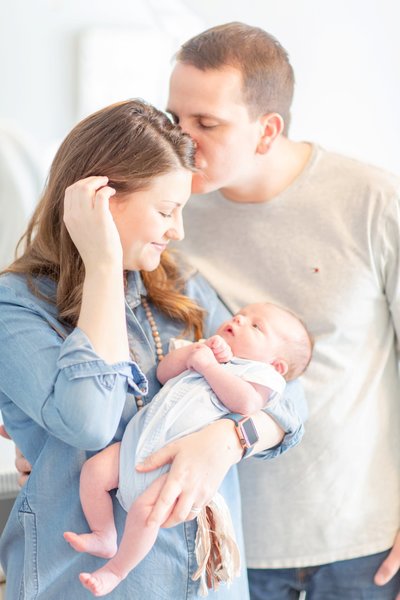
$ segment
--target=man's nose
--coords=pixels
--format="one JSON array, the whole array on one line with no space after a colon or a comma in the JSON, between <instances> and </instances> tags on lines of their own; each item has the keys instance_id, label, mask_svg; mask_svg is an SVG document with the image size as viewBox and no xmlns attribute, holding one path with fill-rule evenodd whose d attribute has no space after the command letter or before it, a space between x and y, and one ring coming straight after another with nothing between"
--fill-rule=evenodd
<instances>
[{"instance_id":1,"label":"man's nose","mask_svg":"<svg viewBox=\"0 0 400 600\"><path fill-rule=\"evenodd\" d=\"M192 125L189 119L185 119L181 118L183 119L179 119L179 124L183 132L189 135L192 139L195 145L196 150L197 150L198 140L197 142L195 128L193 124Z\"/></svg>"}]
</instances>

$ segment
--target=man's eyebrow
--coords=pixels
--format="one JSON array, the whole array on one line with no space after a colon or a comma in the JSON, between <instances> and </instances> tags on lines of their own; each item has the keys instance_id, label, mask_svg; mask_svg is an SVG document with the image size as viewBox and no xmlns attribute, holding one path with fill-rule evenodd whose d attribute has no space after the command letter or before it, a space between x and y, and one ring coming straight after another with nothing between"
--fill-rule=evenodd
<instances>
[{"instance_id":1,"label":"man's eyebrow","mask_svg":"<svg viewBox=\"0 0 400 600\"><path fill-rule=\"evenodd\" d=\"M191 113L188 117L202 119L200 118L207 119L211 119L216 120L220 122L228 122L223 117L210 113L196 112L198 113ZM168 113L174 118L178 121L179 121L179 117L178 116L175 112L170 109L167 108L166 111Z\"/></svg>"},{"instance_id":2,"label":"man's eyebrow","mask_svg":"<svg viewBox=\"0 0 400 600\"><path fill-rule=\"evenodd\" d=\"M222 120L221 117L211 113L194 113L192 116L199 118L206 118L213 119Z\"/></svg>"}]
</instances>

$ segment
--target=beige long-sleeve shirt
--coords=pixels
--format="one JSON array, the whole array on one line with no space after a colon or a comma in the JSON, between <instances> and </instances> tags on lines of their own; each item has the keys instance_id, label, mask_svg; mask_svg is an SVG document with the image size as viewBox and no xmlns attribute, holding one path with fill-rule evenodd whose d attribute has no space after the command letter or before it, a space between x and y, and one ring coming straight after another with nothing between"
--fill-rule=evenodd
<instances>
[{"instance_id":1,"label":"beige long-sleeve shirt","mask_svg":"<svg viewBox=\"0 0 400 600\"><path fill-rule=\"evenodd\" d=\"M247 303L267 300L286 306L302 317L316 340L313 360L303 379L309 406L309 417L303 442L284 456L268 462L251 459L242 462L240 470L247 562L253 568L309 566L376 553L390 547L400 524L400 381L399 377L400 283L399 247L400 243L400 181L387 173L314 146L310 162L292 185L277 197L265 203L245 204L231 202L218 193L193 197L184 212L186 237L180 247L213 285L232 311Z\"/></svg>"}]
</instances>

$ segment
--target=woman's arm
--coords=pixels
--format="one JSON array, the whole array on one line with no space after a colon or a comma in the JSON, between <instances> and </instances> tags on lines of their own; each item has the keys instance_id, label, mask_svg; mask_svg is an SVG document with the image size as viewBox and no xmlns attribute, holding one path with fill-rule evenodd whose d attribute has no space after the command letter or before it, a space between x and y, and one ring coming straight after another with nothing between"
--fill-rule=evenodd
<instances>
[{"instance_id":1,"label":"woman's arm","mask_svg":"<svg viewBox=\"0 0 400 600\"><path fill-rule=\"evenodd\" d=\"M150 516L149 520L165 527L170 527L194 516L189 514L193 506L202 507L211 499L218 489L229 469L242 458L243 449L235 432L235 424L230 420L224 418L214 422L203 429L173 442L146 458L144 462L136 466L137 470L143 472L149 471L171 462L171 467L162 490ZM256 424L260 438L256 445L256 451L262 448L275 446L282 440L283 432L273 419L261 411L252 417Z\"/></svg>"},{"instance_id":2,"label":"woman's arm","mask_svg":"<svg viewBox=\"0 0 400 600\"><path fill-rule=\"evenodd\" d=\"M81 312L77 328L64 340L52 329L51 322L56 317L32 296L24 283L14 279L8 287L6 275L0 286L0 368L1 374L0 389L11 401L1 409L9 413L8 426L23 419L25 415L56 437L69 444L84 449L96 450L109 443L116 431L125 402L128 384L137 393L141 393L140 387L145 387L145 379L138 368L128 360L128 348L124 299L121 243L108 206L108 199L114 191L104 186L108 178L93 177L73 185L66 192L65 221L72 238L82 256L86 270ZM21 426L8 432L25 453L18 436Z\"/></svg>"},{"instance_id":3,"label":"woman's arm","mask_svg":"<svg viewBox=\"0 0 400 600\"><path fill-rule=\"evenodd\" d=\"M171 462L171 468L161 492L149 518L149 522L154 522L165 527L171 527L189 518L189 514L193 506L201 507L207 503L216 492L229 469L241 459L243 451L235 432L233 422L226 420L218 420L202 430L176 440L148 457L143 463L136 465L137 470L141 472L150 471Z\"/></svg>"},{"instance_id":4,"label":"woman's arm","mask_svg":"<svg viewBox=\"0 0 400 600\"><path fill-rule=\"evenodd\" d=\"M25 298L11 290L0 286L0 371L2 375L0 379L1 400L5 402L1 407L8 432L26 455L26 448L22 439L27 420L31 419L46 431L70 445L84 449L98 449L109 443L116 431L126 399L126 392L129 385L135 393L140 393L140 387L145 385L145 379L135 364L127 361L110 364L101 359L82 330L77 328L63 340L49 325L51 315L35 304L33 299Z\"/></svg>"},{"instance_id":5,"label":"woman's arm","mask_svg":"<svg viewBox=\"0 0 400 600\"><path fill-rule=\"evenodd\" d=\"M65 191L64 212L64 221L71 238L78 250L85 265L85 277L82 296L82 301L78 325L87 335L94 349L106 362L111 363L130 359L126 324L123 273L123 256L120 238L109 208L109 199L116 191L107 185L108 177L89 177L72 185Z\"/></svg>"},{"instance_id":6,"label":"woman's arm","mask_svg":"<svg viewBox=\"0 0 400 600\"><path fill-rule=\"evenodd\" d=\"M259 438L247 455L247 457L260 453L268 451L272 448L279 447L285 436L285 431L274 418L262 410L250 415L256 428Z\"/></svg>"}]
</instances>

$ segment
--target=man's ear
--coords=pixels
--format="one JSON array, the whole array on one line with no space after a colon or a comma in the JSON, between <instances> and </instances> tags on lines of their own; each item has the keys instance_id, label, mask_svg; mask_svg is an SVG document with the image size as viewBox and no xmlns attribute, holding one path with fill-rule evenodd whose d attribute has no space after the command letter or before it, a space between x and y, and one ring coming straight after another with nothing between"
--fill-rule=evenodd
<instances>
[{"instance_id":1,"label":"man's ear","mask_svg":"<svg viewBox=\"0 0 400 600\"><path fill-rule=\"evenodd\" d=\"M282 117L279 113L268 113L263 115L259 119L260 123L262 132L257 148L257 152L260 154L266 154L269 150L274 140L283 132L284 128L284 121Z\"/></svg>"},{"instance_id":2,"label":"man's ear","mask_svg":"<svg viewBox=\"0 0 400 600\"><path fill-rule=\"evenodd\" d=\"M289 369L287 361L283 359L277 358L271 364L275 369L278 373L284 376L286 375Z\"/></svg>"}]
</instances>

